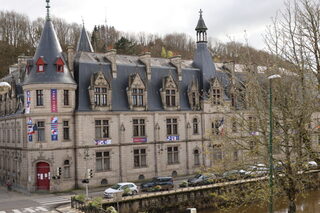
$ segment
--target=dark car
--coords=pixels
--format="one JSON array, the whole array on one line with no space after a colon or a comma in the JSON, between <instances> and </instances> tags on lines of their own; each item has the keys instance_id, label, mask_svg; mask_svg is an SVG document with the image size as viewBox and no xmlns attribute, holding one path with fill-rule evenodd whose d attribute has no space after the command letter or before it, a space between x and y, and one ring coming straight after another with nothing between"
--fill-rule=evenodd
<instances>
[{"instance_id":1,"label":"dark car","mask_svg":"<svg viewBox=\"0 0 320 213\"><path fill-rule=\"evenodd\" d=\"M174 188L173 179L172 177L154 177L151 181L142 183L140 187L141 191L151 191L155 188L154 187L158 186L162 189L160 190L169 190L173 188Z\"/></svg>"},{"instance_id":2,"label":"dark car","mask_svg":"<svg viewBox=\"0 0 320 213\"><path fill-rule=\"evenodd\" d=\"M244 179L246 176L246 171L241 169L239 170L233 170L227 171L223 173L223 178L229 181L237 180L240 179Z\"/></svg>"},{"instance_id":3,"label":"dark car","mask_svg":"<svg viewBox=\"0 0 320 213\"><path fill-rule=\"evenodd\" d=\"M215 174L209 173L205 173L207 174L198 174L193 177L188 179L188 185L190 186L194 186L205 185L215 183L220 181L221 177Z\"/></svg>"}]
</instances>

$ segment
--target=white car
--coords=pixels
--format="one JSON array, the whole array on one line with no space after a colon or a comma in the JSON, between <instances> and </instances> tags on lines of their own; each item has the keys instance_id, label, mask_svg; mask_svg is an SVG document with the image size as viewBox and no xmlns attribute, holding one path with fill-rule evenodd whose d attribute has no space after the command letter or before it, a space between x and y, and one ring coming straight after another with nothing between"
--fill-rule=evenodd
<instances>
[{"instance_id":1,"label":"white car","mask_svg":"<svg viewBox=\"0 0 320 213\"><path fill-rule=\"evenodd\" d=\"M104 196L107 198L113 198L114 194L117 193L121 192L123 197L124 194L126 189L128 188L129 194L130 195L134 195L138 193L138 187L133 183L129 182L126 182L122 183L118 183L112 186L104 191Z\"/></svg>"}]
</instances>

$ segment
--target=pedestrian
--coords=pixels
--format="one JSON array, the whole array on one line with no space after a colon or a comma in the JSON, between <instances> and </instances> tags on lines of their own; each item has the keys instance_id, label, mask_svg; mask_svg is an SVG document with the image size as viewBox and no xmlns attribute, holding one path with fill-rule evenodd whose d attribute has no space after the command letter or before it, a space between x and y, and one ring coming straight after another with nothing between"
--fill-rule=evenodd
<instances>
[{"instance_id":1,"label":"pedestrian","mask_svg":"<svg viewBox=\"0 0 320 213\"><path fill-rule=\"evenodd\" d=\"M6 183L7 187L7 190L10 191L12 190L12 184L9 178L8 178Z\"/></svg>"}]
</instances>

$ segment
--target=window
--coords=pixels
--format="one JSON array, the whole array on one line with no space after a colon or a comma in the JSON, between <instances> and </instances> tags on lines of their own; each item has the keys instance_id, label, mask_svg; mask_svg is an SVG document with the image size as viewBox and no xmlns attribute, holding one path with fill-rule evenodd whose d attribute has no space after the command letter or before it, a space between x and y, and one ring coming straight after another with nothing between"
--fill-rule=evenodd
<instances>
[{"instance_id":1,"label":"window","mask_svg":"<svg viewBox=\"0 0 320 213\"><path fill-rule=\"evenodd\" d=\"M165 101L166 99L166 104L168 107L172 107L176 106L176 90L172 89L167 89L166 92Z\"/></svg>"},{"instance_id":2,"label":"window","mask_svg":"<svg viewBox=\"0 0 320 213\"><path fill-rule=\"evenodd\" d=\"M43 90L36 90L36 105L39 106L43 106Z\"/></svg>"},{"instance_id":3,"label":"window","mask_svg":"<svg viewBox=\"0 0 320 213\"><path fill-rule=\"evenodd\" d=\"M20 142L21 138L21 130L19 126L18 125L17 134L17 142L20 143L21 141Z\"/></svg>"},{"instance_id":4,"label":"window","mask_svg":"<svg viewBox=\"0 0 320 213\"><path fill-rule=\"evenodd\" d=\"M109 151L104 151L106 152L96 152L96 171L99 172L105 171L109 171L111 170L110 153Z\"/></svg>"},{"instance_id":5,"label":"window","mask_svg":"<svg viewBox=\"0 0 320 213\"><path fill-rule=\"evenodd\" d=\"M98 106L106 106L107 104L107 88L105 87L95 87L94 90L95 92L94 97L95 105Z\"/></svg>"},{"instance_id":6,"label":"window","mask_svg":"<svg viewBox=\"0 0 320 213\"><path fill-rule=\"evenodd\" d=\"M70 164L69 160L65 160L64 162L63 169L64 167L63 177L66 178L70 178L71 177L70 173L71 175L70 170Z\"/></svg>"},{"instance_id":7,"label":"window","mask_svg":"<svg viewBox=\"0 0 320 213\"><path fill-rule=\"evenodd\" d=\"M133 135L134 137L145 136L145 120L143 119L133 119Z\"/></svg>"},{"instance_id":8,"label":"window","mask_svg":"<svg viewBox=\"0 0 320 213\"><path fill-rule=\"evenodd\" d=\"M100 139L109 138L109 120L95 120L95 138Z\"/></svg>"},{"instance_id":9,"label":"window","mask_svg":"<svg viewBox=\"0 0 320 213\"><path fill-rule=\"evenodd\" d=\"M37 122L38 138L38 142L44 142L45 140L45 123L44 121L41 121Z\"/></svg>"},{"instance_id":10,"label":"window","mask_svg":"<svg viewBox=\"0 0 320 213\"><path fill-rule=\"evenodd\" d=\"M141 106L145 105L143 103L143 96L144 90L142 89L133 88L132 91L132 105L135 106Z\"/></svg>"},{"instance_id":11,"label":"window","mask_svg":"<svg viewBox=\"0 0 320 213\"><path fill-rule=\"evenodd\" d=\"M64 105L67 106L69 105L69 90L64 90L64 94L63 92L64 96Z\"/></svg>"},{"instance_id":12,"label":"window","mask_svg":"<svg viewBox=\"0 0 320 213\"><path fill-rule=\"evenodd\" d=\"M64 72L64 63L62 59L60 58L58 58L56 62L56 66L57 70L55 71L60 72Z\"/></svg>"},{"instance_id":13,"label":"window","mask_svg":"<svg viewBox=\"0 0 320 213\"><path fill-rule=\"evenodd\" d=\"M134 149L134 167L136 168L145 167L147 166L146 161L146 149L144 148L140 148L142 149Z\"/></svg>"},{"instance_id":14,"label":"window","mask_svg":"<svg viewBox=\"0 0 320 213\"><path fill-rule=\"evenodd\" d=\"M233 155L233 159L234 161L238 161L239 157L238 155L238 151L236 150L234 150Z\"/></svg>"},{"instance_id":15,"label":"window","mask_svg":"<svg viewBox=\"0 0 320 213\"><path fill-rule=\"evenodd\" d=\"M180 147L176 146L171 146L173 147L168 147L167 150L168 158L168 162L169 166L171 164L178 164L179 162L179 153L178 148Z\"/></svg>"},{"instance_id":16,"label":"window","mask_svg":"<svg viewBox=\"0 0 320 213\"><path fill-rule=\"evenodd\" d=\"M195 118L193 120L193 134L199 134L198 127L198 120L199 119Z\"/></svg>"},{"instance_id":17,"label":"window","mask_svg":"<svg viewBox=\"0 0 320 213\"><path fill-rule=\"evenodd\" d=\"M213 104L216 105L220 105L221 103L221 89L217 88L213 88L212 91Z\"/></svg>"},{"instance_id":18,"label":"window","mask_svg":"<svg viewBox=\"0 0 320 213\"><path fill-rule=\"evenodd\" d=\"M216 161L221 161L223 157L222 151L221 148L214 148L213 151L213 160Z\"/></svg>"},{"instance_id":19,"label":"window","mask_svg":"<svg viewBox=\"0 0 320 213\"><path fill-rule=\"evenodd\" d=\"M218 120L216 120L212 122L212 134L215 135L219 135L220 133L219 129L220 125L220 121Z\"/></svg>"},{"instance_id":20,"label":"window","mask_svg":"<svg viewBox=\"0 0 320 213\"><path fill-rule=\"evenodd\" d=\"M63 121L63 139L66 140L70 140L69 129L69 121Z\"/></svg>"},{"instance_id":21,"label":"window","mask_svg":"<svg viewBox=\"0 0 320 213\"><path fill-rule=\"evenodd\" d=\"M40 57L37 61L36 63L37 67L37 72L44 72L44 66L45 64L43 58Z\"/></svg>"},{"instance_id":22,"label":"window","mask_svg":"<svg viewBox=\"0 0 320 213\"><path fill-rule=\"evenodd\" d=\"M193 153L194 155L194 165L196 166L200 165L200 156L199 151L197 148L196 151L195 149Z\"/></svg>"},{"instance_id":23,"label":"window","mask_svg":"<svg viewBox=\"0 0 320 213\"><path fill-rule=\"evenodd\" d=\"M167 135L178 135L178 128L177 119L175 118L169 118L171 119L166 119L167 125Z\"/></svg>"}]
</instances>

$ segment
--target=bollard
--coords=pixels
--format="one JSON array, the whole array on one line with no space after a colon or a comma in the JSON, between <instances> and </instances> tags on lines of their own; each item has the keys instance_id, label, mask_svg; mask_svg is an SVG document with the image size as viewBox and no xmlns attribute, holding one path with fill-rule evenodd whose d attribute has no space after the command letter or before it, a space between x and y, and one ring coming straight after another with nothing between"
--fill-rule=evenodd
<instances>
[{"instance_id":1,"label":"bollard","mask_svg":"<svg viewBox=\"0 0 320 213\"><path fill-rule=\"evenodd\" d=\"M186 212L187 213L197 213L197 209L195 208L188 208Z\"/></svg>"}]
</instances>

